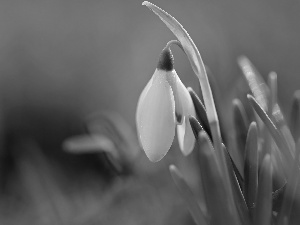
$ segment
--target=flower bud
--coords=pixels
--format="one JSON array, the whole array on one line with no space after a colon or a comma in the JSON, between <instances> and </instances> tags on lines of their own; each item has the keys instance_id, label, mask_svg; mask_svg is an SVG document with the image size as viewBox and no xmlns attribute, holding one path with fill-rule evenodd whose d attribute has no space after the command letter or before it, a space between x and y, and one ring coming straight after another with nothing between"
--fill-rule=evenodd
<instances>
[{"instance_id":1,"label":"flower bud","mask_svg":"<svg viewBox=\"0 0 300 225\"><path fill-rule=\"evenodd\" d=\"M148 158L154 162L161 160L166 155L172 144L175 133L175 103L172 89L169 82L175 79L174 75L172 74L173 68L173 60L172 55L169 49L164 49L159 59L157 68L154 73L151 79L143 90L138 102L136 117L137 127L140 142Z\"/></svg>"},{"instance_id":2,"label":"flower bud","mask_svg":"<svg viewBox=\"0 0 300 225\"><path fill-rule=\"evenodd\" d=\"M195 140L189 121L186 117L190 115L195 116L195 111L193 103L188 91L179 78L173 66L173 57L169 48L165 48L162 52L159 59L157 67L152 77L142 92L138 102L136 117L137 129L140 142L147 156L151 161L156 162L162 159L166 154L170 148L174 138L176 124L180 148L184 155L188 155L193 149Z\"/></svg>"}]
</instances>

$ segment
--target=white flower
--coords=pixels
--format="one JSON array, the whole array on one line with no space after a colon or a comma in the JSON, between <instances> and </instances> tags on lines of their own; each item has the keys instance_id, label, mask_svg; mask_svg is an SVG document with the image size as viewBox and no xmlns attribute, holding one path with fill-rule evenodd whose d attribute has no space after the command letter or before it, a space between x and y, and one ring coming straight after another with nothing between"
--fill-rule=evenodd
<instances>
[{"instance_id":1,"label":"white flower","mask_svg":"<svg viewBox=\"0 0 300 225\"><path fill-rule=\"evenodd\" d=\"M188 155L193 149L195 140L189 121L188 116L191 115L195 116L195 111L193 103L188 91L181 81L173 67L173 59L172 54L169 48L165 48L162 52L156 69L152 77L142 92L138 102L136 115L137 129L140 142L146 154L150 161L157 162L163 158L171 147L175 133L175 128L177 125L177 131L180 148L184 155Z\"/></svg>"}]
</instances>

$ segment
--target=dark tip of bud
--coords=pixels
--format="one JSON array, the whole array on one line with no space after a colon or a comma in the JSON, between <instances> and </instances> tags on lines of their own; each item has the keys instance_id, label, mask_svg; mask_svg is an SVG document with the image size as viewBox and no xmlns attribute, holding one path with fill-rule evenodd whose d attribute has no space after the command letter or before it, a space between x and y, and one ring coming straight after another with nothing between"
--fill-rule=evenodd
<instances>
[{"instance_id":1,"label":"dark tip of bud","mask_svg":"<svg viewBox=\"0 0 300 225\"><path fill-rule=\"evenodd\" d=\"M160 57L158 62L157 69L159 69L167 71L172 71L174 67L174 61L173 56L171 52L170 48L165 48L161 53Z\"/></svg>"}]
</instances>

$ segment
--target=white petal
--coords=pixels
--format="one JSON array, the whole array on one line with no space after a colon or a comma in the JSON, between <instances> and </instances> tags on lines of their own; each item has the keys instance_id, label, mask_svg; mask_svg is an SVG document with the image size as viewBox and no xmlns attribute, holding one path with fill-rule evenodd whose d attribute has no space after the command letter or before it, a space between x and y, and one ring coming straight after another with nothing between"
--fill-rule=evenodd
<instances>
[{"instance_id":1,"label":"white petal","mask_svg":"<svg viewBox=\"0 0 300 225\"><path fill-rule=\"evenodd\" d=\"M169 71L168 74L167 79L169 83L170 84L173 91L175 103L175 111L176 119L177 123L182 124L183 120L183 107L180 100L181 100L179 96L182 93L178 92L178 87L177 82L178 84L178 78L182 85L183 85L178 76L175 70L171 70L173 71Z\"/></svg>"},{"instance_id":2,"label":"white petal","mask_svg":"<svg viewBox=\"0 0 300 225\"><path fill-rule=\"evenodd\" d=\"M156 70L153 76L151 84L148 83L141 95L138 103L136 119L139 138L143 148L148 158L154 162L161 160L166 155L172 144L175 133L175 103L172 89L166 78L167 72L160 70Z\"/></svg>"},{"instance_id":3,"label":"white petal","mask_svg":"<svg viewBox=\"0 0 300 225\"><path fill-rule=\"evenodd\" d=\"M187 116L185 117L183 117L183 123L179 125L177 125L177 134L178 138L179 146L183 154L186 156L188 155L193 151L195 143L195 139L189 120Z\"/></svg>"},{"instance_id":4,"label":"white petal","mask_svg":"<svg viewBox=\"0 0 300 225\"><path fill-rule=\"evenodd\" d=\"M178 97L176 104L178 101L180 105L181 106L177 108L177 104L176 107L177 114L182 114L183 120L182 124L177 125L177 130L179 145L181 150L184 155L187 155L191 153L194 147L195 142L195 138L191 127L189 121L188 116L190 115L195 116L195 109L190 95L188 91L177 75L177 94L174 94L175 98Z\"/></svg>"},{"instance_id":5,"label":"white petal","mask_svg":"<svg viewBox=\"0 0 300 225\"><path fill-rule=\"evenodd\" d=\"M147 94L152 85L154 75L153 75L144 88L139 98L137 106L136 118L136 122L140 121L141 110L141 106L145 105L143 104L145 97Z\"/></svg>"},{"instance_id":6,"label":"white petal","mask_svg":"<svg viewBox=\"0 0 300 225\"><path fill-rule=\"evenodd\" d=\"M185 119L184 117L181 125L177 125L177 133L179 145L180 149L184 149L184 141L185 129L186 125L185 123Z\"/></svg>"}]
</instances>

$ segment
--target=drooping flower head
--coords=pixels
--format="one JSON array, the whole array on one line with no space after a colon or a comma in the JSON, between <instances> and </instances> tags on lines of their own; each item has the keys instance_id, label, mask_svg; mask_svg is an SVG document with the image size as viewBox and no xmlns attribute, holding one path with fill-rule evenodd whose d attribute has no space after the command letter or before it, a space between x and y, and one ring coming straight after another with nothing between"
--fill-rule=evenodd
<instances>
[{"instance_id":1,"label":"drooping flower head","mask_svg":"<svg viewBox=\"0 0 300 225\"><path fill-rule=\"evenodd\" d=\"M147 156L151 161L156 162L163 158L171 147L175 133L175 128L177 125L177 131L180 149L181 149L184 155L188 155L193 149L195 140L189 121L186 117L190 115L195 115L195 110L189 93L177 74L174 68L174 60L170 48L167 46L161 53L156 69L152 77L142 92L138 101L136 117L137 127L140 142Z\"/></svg>"}]
</instances>

